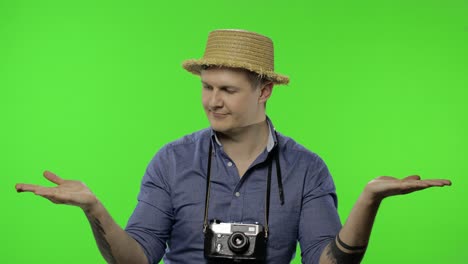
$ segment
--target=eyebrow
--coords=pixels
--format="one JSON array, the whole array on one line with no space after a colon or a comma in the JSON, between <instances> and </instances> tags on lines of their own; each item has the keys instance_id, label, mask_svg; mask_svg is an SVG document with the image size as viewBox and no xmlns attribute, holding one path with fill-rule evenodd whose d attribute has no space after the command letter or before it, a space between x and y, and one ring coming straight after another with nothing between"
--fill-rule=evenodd
<instances>
[{"instance_id":1,"label":"eyebrow","mask_svg":"<svg viewBox=\"0 0 468 264\"><path fill-rule=\"evenodd\" d=\"M236 86L230 85L225 85L218 88L222 89L233 88L239 90L240 90L240 88ZM205 85L211 87L213 86L203 81L201 81L203 85Z\"/></svg>"}]
</instances>

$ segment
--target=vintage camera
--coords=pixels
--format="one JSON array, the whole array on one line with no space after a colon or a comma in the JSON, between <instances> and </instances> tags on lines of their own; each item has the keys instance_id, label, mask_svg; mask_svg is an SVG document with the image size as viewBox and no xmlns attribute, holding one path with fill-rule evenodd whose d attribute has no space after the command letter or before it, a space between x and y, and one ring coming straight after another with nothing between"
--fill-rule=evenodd
<instances>
[{"instance_id":1,"label":"vintage camera","mask_svg":"<svg viewBox=\"0 0 468 264\"><path fill-rule=\"evenodd\" d=\"M235 261L247 260L262 261L265 259L266 253L266 241L264 227L260 225L256 224L230 223L222 223L217 220L211 220L205 234L204 249L205 256L209 259L216 260L229 259Z\"/></svg>"}]
</instances>

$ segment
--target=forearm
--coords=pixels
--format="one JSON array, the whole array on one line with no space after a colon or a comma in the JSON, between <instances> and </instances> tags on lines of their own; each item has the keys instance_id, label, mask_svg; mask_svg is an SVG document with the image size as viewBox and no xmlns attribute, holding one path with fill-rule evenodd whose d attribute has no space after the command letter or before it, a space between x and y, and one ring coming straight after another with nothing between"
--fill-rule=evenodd
<instances>
[{"instance_id":1,"label":"forearm","mask_svg":"<svg viewBox=\"0 0 468 264\"><path fill-rule=\"evenodd\" d=\"M364 191L360 196L351 211L345 224L339 233L341 240L345 243L349 245L360 246L364 246L368 244L374 221L378 211L379 206L381 201L373 198Z\"/></svg>"},{"instance_id":2,"label":"forearm","mask_svg":"<svg viewBox=\"0 0 468 264\"><path fill-rule=\"evenodd\" d=\"M139 243L135 240L116 223L105 208L100 202L97 202L95 206L91 209L84 211L90 223L98 247L102 255L108 263L116 263L123 264L128 263L143 264L147 264L148 261L144 252Z\"/></svg>"},{"instance_id":3,"label":"forearm","mask_svg":"<svg viewBox=\"0 0 468 264\"><path fill-rule=\"evenodd\" d=\"M373 198L364 191L358 199L351 212L345 224L340 231L338 235L343 243L354 248L350 249L342 246L337 240L337 238L325 247L320 259L320 264L347 264L360 263L356 259L356 255L364 255L366 245L368 244L373 224L381 201Z\"/></svg>"},{"instance_id":4,"label":"forearm","mask_svg":"<svg viewBox=\"0 0 468 264\"><path fill-rule=\"evenodd\" d=\"M346 222L335 239L324 250L321 255L320 264L327 264L331 263L338 264L350 264L359 263L367 246L376 215L381 202L385 198L391 196L405 194L437 186L439 187L451 185L449 180L440 179L432 180L421 180L420 176L416 175L410 175L401 180L388 176L381 176L369 182L353 208ZM342 243L335 243L341 241L337 239L340 238ZM345 249L351 247L352 250Z\"/></svg>"}]
</instances>

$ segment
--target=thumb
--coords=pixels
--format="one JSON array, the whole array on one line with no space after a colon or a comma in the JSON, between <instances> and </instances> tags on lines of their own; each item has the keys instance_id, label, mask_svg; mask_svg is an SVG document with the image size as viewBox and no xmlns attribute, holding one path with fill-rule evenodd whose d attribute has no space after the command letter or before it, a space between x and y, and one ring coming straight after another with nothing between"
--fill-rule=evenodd
<instances>
[{"instance_id":1,"label":"thumb","mask_svg":"<svg viewBox=\"0 0 468 264\"><path fill-rule=\"evenodd\" d=\"M412 176L408 176L403 179L403 181L412 180L419 180L422 178L418 175L410 175Z\"/></svg>"},{"instance_id":2,"label":"thumb","mask_svg":"<svg viewBox=\"0 0 468 264\"><path fill-rule=\"evenodd\" d=\"M49 171L44 171L43 175L44 175L45 178L54 183L58 185L59 185L65 182L65 180L59 177L55 174Z\"/></svg>"}]
</instances>

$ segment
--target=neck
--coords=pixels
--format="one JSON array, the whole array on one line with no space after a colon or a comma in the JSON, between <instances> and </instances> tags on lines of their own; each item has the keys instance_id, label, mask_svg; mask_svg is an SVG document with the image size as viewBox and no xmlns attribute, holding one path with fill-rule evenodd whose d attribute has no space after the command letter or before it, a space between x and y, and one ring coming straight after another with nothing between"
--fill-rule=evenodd
<instances>
[{"instance_id":1,"label":"neck","mask_svg":"<svg viewBox=\"0 0 468 264\"><path fill-rule=\"evenodd\" d=\"M217 132L217 136L222 145L224 150L232 159L237 160L249 160L257 157L265 148L268 142L269 132L269 128L266 119L262 121L239 129L235 131L229 132Z\"/></svg>"}]
</instances>

